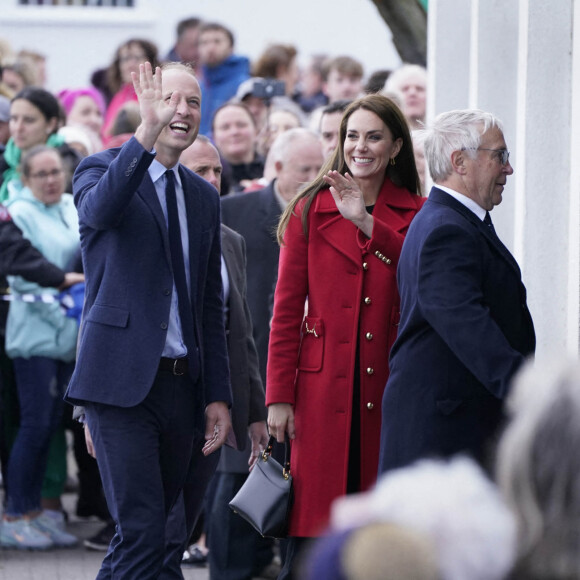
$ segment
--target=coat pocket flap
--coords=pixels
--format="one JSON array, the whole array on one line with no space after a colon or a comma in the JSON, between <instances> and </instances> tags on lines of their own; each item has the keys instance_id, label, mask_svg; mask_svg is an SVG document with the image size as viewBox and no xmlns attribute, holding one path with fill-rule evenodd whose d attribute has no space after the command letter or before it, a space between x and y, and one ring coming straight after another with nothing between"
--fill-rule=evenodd
<instances>
[{"instance_id":1,"label":"coat pocket flap","mask_svg":"<svg viewBox=\"0 0 580 580\"><path fill-rule=\"evenodd\" d=\"M129 311L127 310L109 306L94 304L87 315L87 321L97 322L103 324L124 328L127 326L129 317Z\"/></svg>"},{"instance_id":2,"label":"coat pocket flap","mask_svg":"<svg viewBox=\"0 0 580 580\"><path fill-rule=\"evenodd\" d=\"M321 370L324 350L324 325L321 318L305 316L302 326L302 333L298 369L302 371L316 372Z\"/></svg>"}]
</instances>

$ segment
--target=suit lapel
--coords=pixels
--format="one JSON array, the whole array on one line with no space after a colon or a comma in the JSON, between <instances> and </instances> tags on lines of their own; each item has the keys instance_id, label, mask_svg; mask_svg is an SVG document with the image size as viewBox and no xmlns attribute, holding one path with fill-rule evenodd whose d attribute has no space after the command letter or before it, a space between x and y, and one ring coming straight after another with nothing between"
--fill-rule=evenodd
<instances>
[{"instance_id":1,"label":"suit lapel","mask_svg":"<svg viewBox=\"0 0 580 580\"><path fill-rule=\"evenodd\" d=\"M435 187L430 191L429 200L450 207L466 218L472 225L478 229L490 244L510 265L517 273L521 279L521 271L514 257L501 241L497 235L493 233L489 227L485 224L470 210L450 195Z\"/></svg>"},{"instance_id":2,"label":"suit lapel","mask_svg":"<svg viewBox=\"0 0 580 580\"><path fill-rule=\"evenodd\" d=\"M171 264L171 259L168 232L165 217L160 204L155 187L150 177L148 171L142 181L137 193L152 213L157 224L162 238L166 257L169 263Z\"/></svg>"},{"instance_id":3,"label":"suit lapel","mask_svg":"<svg viewBox=\"0 0 580 580\"><path fill-rule=\"evenodd\" d=\"M179 172L183 190L187 217L188 231L189 259L190 273L190 294L192 305L196 304L195 298L196 294L194 290L199 287L198 274L198 256L199 250L202 246L201 241L200 216L201 216L200 197L200 193L193 179L191 179L180 165Z\"/></svg>"}]
</instances>

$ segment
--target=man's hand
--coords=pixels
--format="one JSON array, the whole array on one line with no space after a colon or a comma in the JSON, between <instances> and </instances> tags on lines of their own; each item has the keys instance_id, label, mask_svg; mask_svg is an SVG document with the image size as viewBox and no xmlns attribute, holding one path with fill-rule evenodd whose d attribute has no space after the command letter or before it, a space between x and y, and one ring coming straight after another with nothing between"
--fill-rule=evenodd
<instances>
[{"instance_id":1,"label":"man's hand","mask_svg":"<svg viewBox=\"0 0 580 580\"><path fill-rule=\"evenodd\" d=\"M68 288L78 283L84 282L85 278L84 274L80 273L73 272L65 273L65 277L63 282L58 288L59 290L63 290Z\"/></svg>"},{"instance_id":2,"label":"man's hand","mask_svg":"<svg viewBox=\"0 0 580 580\"><path fill-rule=\"evenodd\" d=\"M248 462L249 470L251 470L261 454L266 447L269 439L269 437L265 421L260 421L249 424L248 431L251 442L251 455Z\"/></svg>"},{"instance_id":3,"label":"man's hand","mask_svg":"<svg viewBox=\"0 0 580 580\"><path fill-rule=\"evenodd\" d=\"M96 454L93 443L91 434L87 423L85 422L83 425L84 429L85 441L87 449L87 451L91 457L96 458Z\"/></svg>"},{"instance_id":4,"label":"man's hand","mask_svg":"<svg viewBox=\"0 0 580 580\"><path fill-rule=\"evenodd\" d=\"M284 442L286 430L291 440L295 438L295 431L294 414L292 405L287 403L278 403L269 405L268 410L268 417L267 421L270 434L280 443Z\"/></svg>"},{"instance_id":5,"label":"man's hand","mask_svg":"<svg viewBox=\"0 0 580 580\"><path fill-rule=\"evenodd\" d=\"M154 74L150 63L139 64L139 74L132 71L131 75L134 88L138 98L141 118L141 122L135 134L136 138L148 152L153 148L157 138L165 126L169 124L175 113L180 96L179 91L175 91L168 100L164 100L162 89L162 76L161 69L157 67Z\"/></svg>"},{"instance_id":6,"label":"man's hand","mask_svg":"<svg viewBox=\"0 0 580 580\"><path fill-rule=\"evenodd\" d=\"M205 436L206 442L202 450L203 454L206 456L218 450L225 442L231 426L231 421L228 407L226 403L222 402L215 402L209 404L206 408L206 427Z\"/></svg>"}]
</instances>

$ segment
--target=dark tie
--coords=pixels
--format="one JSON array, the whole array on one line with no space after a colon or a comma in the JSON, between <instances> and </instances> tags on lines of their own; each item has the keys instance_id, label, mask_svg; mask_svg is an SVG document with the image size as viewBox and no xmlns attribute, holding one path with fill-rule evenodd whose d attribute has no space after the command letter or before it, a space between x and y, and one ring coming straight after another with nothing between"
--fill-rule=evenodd
<instances>
[{"instance_id":1,"label":"dark tie","mask_svg":"<svg viewBox=\"0 0 580 580\"><path fill-rule=\"evenodd\" d=\"M486 214L484 220L483 219L484 224L486 224L493 234L493 235L497 237L489 212L486 212Z\"/></svg>"},{"instance_id":2,"label":"dark tie","mask_svg":"<svg viewBox=\"0 0 580 580\"><path fill-rule=\"evenodd\" d=\"M175 186L175 178L172 170L167 170L165 174L166 180L166 201L168 221L168 229L172 266L175 285L177 292L180 318L184 342L188 350L190 371L197 366L196 345L193 316L185 272L185 267Z\"/></svg>"}]
</instances>

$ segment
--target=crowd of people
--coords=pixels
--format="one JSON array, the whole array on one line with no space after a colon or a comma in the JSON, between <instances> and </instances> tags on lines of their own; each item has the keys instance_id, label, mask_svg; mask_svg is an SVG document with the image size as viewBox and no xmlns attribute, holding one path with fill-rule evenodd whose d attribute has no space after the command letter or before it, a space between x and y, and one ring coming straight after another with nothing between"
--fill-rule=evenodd
<instances>
[{"instance_id":1,"label":"crowd of people","mask_svg":"<svg viewBox=\"0 0 580 580\"><path fill-rule=\"evenodd\" d=\"M235 33L221 23L189 18L177 23L175 46L164 57L149 39L130 38L116 49L111 64L93 72L90 86L64 87L55 95L44 88L43 55L0 46L0 163L1 455L4 495L0 546L17 550L75 546L60 500L67 477L65 428L72 431L79 486L77 516L101 518L104 527L84 546L106 552L98 578L179 578L181 565L209 565L210 580L250 580L259 575L287 579L423 578L427 579L580 578L576 554L574 429L579 378L577 366L563 363L544 376L528 369L511 389L512 380L535 350L534 329L518 264L496 234L490 216L512 171L501 122L490 113L474 110L446 112L425 125L427 74L423 67L407 64L394 71L368 71L350 55L300 55L297 46L272 43L253 61L235 51ZM281 443L290 438L294 497L287 540L266 539L227 507L272 435ZM425 192L427 166L435 187Z\"/></svg>"}]
</instances>

